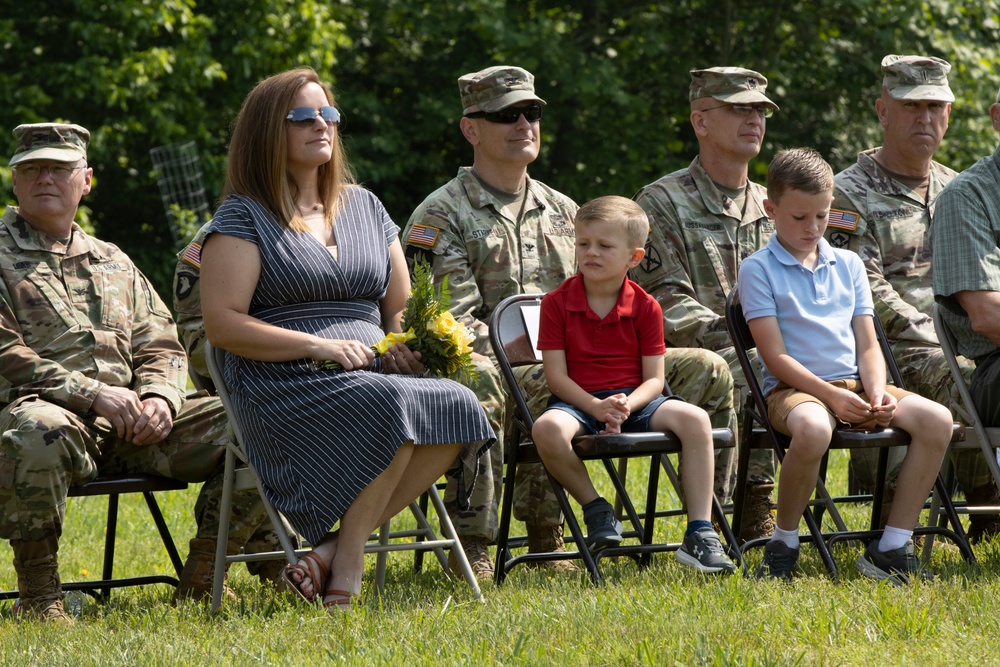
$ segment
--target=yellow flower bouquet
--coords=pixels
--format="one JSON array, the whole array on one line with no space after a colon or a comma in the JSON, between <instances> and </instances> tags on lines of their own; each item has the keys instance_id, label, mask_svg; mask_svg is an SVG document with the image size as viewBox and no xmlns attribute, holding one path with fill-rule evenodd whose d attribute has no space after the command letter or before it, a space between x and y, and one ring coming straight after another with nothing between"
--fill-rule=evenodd
<instances>
[{"instance_id":1,"label":"yellow flower bouquet","mask_svg":"<svg viewBox=\"0 0 1000 667\"><path fill-rule=\"evenodd\" d=\"M421 361L431 374L452 379L468 385L479 377L471 358L474 333L456 320L449 310L450 300L447 276L442 280L440 288L435 288L429 265L425 262L419 262L415 265L411 293L407 300L402 319L403 333L390 332L371 348L377 356L382 356L391 345L404 342L412 351L421 352ZM334 361L317 361L317 367L326 370L341 370L341 365Z\"/></svg>"}]
</instances>

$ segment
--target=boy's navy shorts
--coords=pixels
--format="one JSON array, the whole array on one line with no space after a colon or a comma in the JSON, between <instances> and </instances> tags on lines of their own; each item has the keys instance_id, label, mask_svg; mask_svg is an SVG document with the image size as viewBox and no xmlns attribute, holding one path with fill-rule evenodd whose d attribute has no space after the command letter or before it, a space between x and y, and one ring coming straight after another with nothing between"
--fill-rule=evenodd
<instances>
[{"instance_id":1,"label":"boy's navy shorts","mask_svg":"<svg viewBox=\"0 0 1000 667\"><path fill-rule=\"evenodd\" d=\"M621 433L634 432L649 432L649 421L660 405L669 400L684 400L674 395L667 396L659 395L652 400L638 412L633 412L621 426ZM584 434L599 434L606 425L584 411L564 401L553 395L549 399L545 411L556 409L569 413L577 419L584 427ZM634 388L627 389L616 389L591 392L594 397L601 399L620 393L627 395L631 394Z\"/></svg>"}]
</instances>

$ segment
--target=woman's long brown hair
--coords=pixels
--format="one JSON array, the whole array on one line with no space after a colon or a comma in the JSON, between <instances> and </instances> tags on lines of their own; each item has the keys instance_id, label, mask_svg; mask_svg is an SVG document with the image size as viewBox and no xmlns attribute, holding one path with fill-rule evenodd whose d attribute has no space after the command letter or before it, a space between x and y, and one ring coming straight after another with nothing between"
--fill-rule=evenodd
<instances>
[{"instance_id":1,"label":"woman's long brown hair","mask_svg":"<svg viewBox=\"0 0 1000 667\"><path fill-rule=\"evenodd\" d=\"M285 119L294 98L301 88L311 82L322 87L330 105L335 105L334 97L328 86L321 81L313 69L305 67L289 70L272 76L258 83L249 93L235 122L229 150L225 182L222 199L234 194L251 197L274 214L281 224L297 231L305 231L306 227L295 201L296 187L287 170L287 149ZM319 167L318 181L319 195L324 207L327 226L331 225L344 187L354 183L354 178L344 152L338 125L334 132L331 160Z\"/></svg>"}]
</instances>

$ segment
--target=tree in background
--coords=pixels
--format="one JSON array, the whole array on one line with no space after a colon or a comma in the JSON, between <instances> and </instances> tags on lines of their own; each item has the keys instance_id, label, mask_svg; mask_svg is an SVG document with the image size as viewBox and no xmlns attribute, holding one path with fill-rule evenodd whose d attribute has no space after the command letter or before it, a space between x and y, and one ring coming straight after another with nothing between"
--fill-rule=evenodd
<instances>
[{"instance_id":1,"label":"tree in background","mask_svg":"<svg viewBox=\"0 0 1000 667\"><path fill-rule=\"evenodd\" d=\"M603 194L629 195L661 175L686 165L698 149L688 125L688 70L701 67L738 64L764 73L781 111L770 120L763 154L750 165L759 181L777 148L803 145L817 147L839 171L855 160L856 152L880 144L881 136L873 106L880 89L879 60L887 53L938 55L952 62L951 85L956 94L951 127L938 156L959 170L991 151L996 142L985 111L1000 82L1000 4L995 0L831 0L827 2L708 0L662 3L634 0L457 0L447 3L406 0L358 0L329 3L316 0L249 0L240 4L213 0L81 0L71 3L40 0L7 7L0 22L0 145L8 157L13 149L10 130L19 123L62 120L80 123L93 131L91 161L97 182L84 222L128 252L164 292L169 289L175 250L152 171L149 149L179 141L196 141L210 199L220 192L230 126L247 92L259 79L292 66L310 65L332 82L345 118L341 128L359 179L380 196L395 220L403 224L416 204L472 158L458 130L457 77L493 64L517 64L535 73L538 93L549 102L542 124L544 149L531 173L581 202ZM3 195L10 201L9 168L0 166Z\"/></svg>"}]
</instances>

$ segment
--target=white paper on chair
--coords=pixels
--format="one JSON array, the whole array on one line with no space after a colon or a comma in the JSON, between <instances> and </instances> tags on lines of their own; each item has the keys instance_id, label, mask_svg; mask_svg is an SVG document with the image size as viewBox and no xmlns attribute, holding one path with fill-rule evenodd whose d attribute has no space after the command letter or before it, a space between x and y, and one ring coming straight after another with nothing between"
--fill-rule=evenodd
<instances>
[{"instance_id":1,"label":"white paper on chair","mask_svg":"<svg viewBox=\"0 0 1000 667\"><path fill-rule=\"evenodd\" d=\"M540 303L522 305L520 309L528 337L536 360L541 360L541 356L537 346L540 321Z\"/></svg>"}]
</instances>

